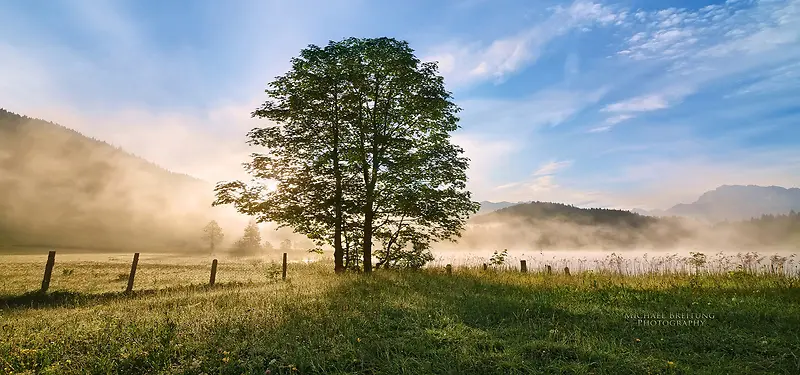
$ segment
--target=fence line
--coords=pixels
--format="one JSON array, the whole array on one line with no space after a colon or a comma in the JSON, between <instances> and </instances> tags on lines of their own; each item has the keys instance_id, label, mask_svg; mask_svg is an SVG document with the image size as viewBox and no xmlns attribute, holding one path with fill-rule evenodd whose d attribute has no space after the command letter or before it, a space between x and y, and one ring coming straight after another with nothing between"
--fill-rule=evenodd
<instances>
[{"instance_id":1,"label":"fence line","mask_svg":"<svg viewBox=\"0 0 800 375\"><path fill-rule=\"evenodd\" d=\"M39 293L46 293L49 287L55 262L56 251L49 251L41 286ZM133 293L135 277L138 268L138 264L140 253L136 252L133 257L126 287L125 293ZM214 286L216 282L216 278L218 262L217 258L212 260L209 282L208 286ZM283 253L282 258L282 280L286 280L287 276L288 262L287 253Z\"/></svg>"},{"instance_id":2,"label":"fence line","mask_svg":"<svg viewBox=\"0 0 800 375\"><path fill-rule=\"evenodd\" d=\"M56 251L49 251L40 289L40 293L46 293L49 288L55 263ZM124 293L132 293L134 289L134 283L137 270L140 253L134 254L129 273L127 276L127 286ZM776 275L792 276L782 263L777 267L772 265L763 272ZM680 274L714 274L716 270L710 267L701 271L702 266L698 266L693 273L691 268L687 273L684 269L674 271ZM218 259L213 259L211 264L210 275L208 285L213 287L216 283L216 279L218 266ZM288 254L284 252L282 255L282 261L281 278L285 281L287 277L288 261ZM528 273L528 263L526 259L519 259L520 264L518 271L521 273ZM544 273L547 275L553 275L553 270L551 264L545 264L543 269L539 268L539 273ZM741 272L758 274L758 267L738 267ZM447 275L452 275L454 266L449 263L444 266ZM509 265L501 264L499 268L508 271L515 271L514 267ZM571 275L570 268L566 265L563 269L563 275L567 276ZM482 267L483 271L488 271L488 263L482 263ZM605 270L616 274L615 269L611 268ZM577 269L579 274L588 270ZM620 271L619 274L628 274L628 273ZM664 272L657 272L655 274L663 274ZM499 265L493 264L493 268Z\"/></svg>"}]
</instances>

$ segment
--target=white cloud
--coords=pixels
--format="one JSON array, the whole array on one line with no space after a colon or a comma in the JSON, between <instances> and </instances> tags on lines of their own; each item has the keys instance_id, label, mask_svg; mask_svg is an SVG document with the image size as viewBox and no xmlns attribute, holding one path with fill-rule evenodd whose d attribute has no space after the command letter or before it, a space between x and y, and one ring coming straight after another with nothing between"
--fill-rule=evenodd
<instances>
[{"instance_id":1,"label":"white cloud","mask_svg":"<svg viewBox=\"0 0 800 375\"><path fill-rule=\"evenodd\" d=\"M611 130L612 126L604 125L605 126L593 127L595 128L591 128L586 132L593 133L599 133L606 132Z\"/></svg>"},{"instance_id":2,"label":"white cloud","mask_svg":"<svg viewBox=\"0 0 800 375\"><path fill-rule=\"evenodd\" d=\"M557 173L571 166L574 163L568 159L563 161L550 161L542 164L531 174L530 178L520 181L508 183L495 187L492 192L492 199L498 200L515 201L529 201L534 200L549 201L572 202L583 202L596 195L591 192L585 192L562 187L557 183L556 178Z\"/></svg>"},{"instance_id":3,"label":"white cloud","mask_svg":"<svg viewBox=\"0 0 800 375\"><path fill-rule=\"evenodd\" d=\"M526 98L503 100L481 99L464 100L459 103L464 109L461 117L463 126L467 129L473 130L477 128L490 129L492 133L502 132L509 136L523 136L532 132L543 126L556 126L566 121L588 106L598 102L609 90L605 87L591 91L569 90L561 88L552 88L541 90Z\"/></svg>"},{"instance_id":4,"label":"white cloud","mask_svg":"<svg viewBox=\"0 0 800 375\"><path fill-rule=\"evenodd\" d=\"M514 154L520 151L523 145L520 141L511 139L487 139L486 135L462 132L453 134L452 141L464 149L464 155L470 159L468 173L468 187L477 199L488 199L492 197L492 190L496 189L493 181L497 174L503 171L503 165L507 164Z\"/></svg>"},{"instance_id":5,"label":"white cloud","mask_svg":"<svg viewBox=\"0 0 800 375\"><path fill-rule=\"evenodd\" d=\"M591 128L586 132L593 133L597 133L606 132L612 129L615 125L633 118L635 118L635 116L631 114L622 114L614 116L605 119L602 125Z\"/></svg>"},{"instance_id":6,"label":"white cloud","mask_svg":"<svg viewBox=\"0 0 800 375\"><path fill-rule=\"evenodd\" d=\"M757 76L756 81L741 88L728 96L730 97L749 94L759 94L792 91L800 86L800 62L792 62L769 70Z\"/></svg>"},{"instance_id":7,"label":"white cloud","mask_svg":"<svg viewBox=\"0 0 800 375\"><path fill-rule=\"evenodd\" d=\"M669 103L662 97L657 95L647 95L645 96L637 97L608 105L602 110L608 112L644 112L667 108Z\"/></svg>"},{"instance_id":8,"label":"white cloud","mask_svg":"<svg viewBox=\"0 0 800 375\"><path fill-rule=\"evenodd\" d=\"M572 165L573 161L552 161L542 165L542 166L533 173L533 176L540 176L551 175L556 172L562 169L567 168Z\"/></svg>"},{"instance_id":9,"label":"white cloud","mask_svg":"<svg viewBox=\"0 0 800 375\"><path fill-rule=\"evenodd\" d=\"M613 117L607 118L604 122L605 124L610 125L615 125L621 122L634 118L635 116L628 114L621 114L623 115L618 115Z\"/></svg>"},{"instance_id":10,"label":"white cloud","mask_svg":"<svg viewBox=\"0 0 800 375\"><path fill-rule=\"evenodd\" d=\"M440 61L440 72L445 76L448 85L462 86L489 80L501 83L510 75L537 61L543 48L553 40L573 30L593 25L608 25L625 18L625 14L618 14L606 6L589 1L577 0L568 7L555 7L551 16L538 24L516 34L495 40L487 44L478 42L463 43L453 42L431 48L422 60L429 61Z\"/></svg>"},{"instance_id":11,"label":"white cloud","mask_svg":"<svg viewBox=\"0 0 800 375\"><path fill-rule=\"evenodd\" d=\"M627 114L664 109L673 106L709 84L724 79L741 79L753 74L763 75L763 71L783 66L783 71L773 73L774 79L767 79L737 90L729 96L770 91L789 90L797 86L796 65L800 55L800 0L783 1L729 2L719 5L712 5L697 11L678 9L636 13L638 22L627 22L633 30L624 47L617 55L634 60L646 75L655 73L657 78L647 80L636 86L643 88L643 93L626 100L607 105L602 111ZM675 20L666 24L663 20Z\"/></svg>"},{"instance_id":12,"label":"white cloud","mask_svg":"<svg viewBox=\"0 0 800 375\"><path fill-rule=\"evenodd\" d=\"M800 0L777 1L764 0L749 2L733 1L704 7L699 12L686 9L671 9L652 12L638 12L638 23L628 23L638 30L629 38L621 54L637 60L694 60L701 58L730 56L736 52L751 54L773 49L779 46L796 42L800 36L798 32L798 23L800 19Z\"/></svg>"}]
</instances>

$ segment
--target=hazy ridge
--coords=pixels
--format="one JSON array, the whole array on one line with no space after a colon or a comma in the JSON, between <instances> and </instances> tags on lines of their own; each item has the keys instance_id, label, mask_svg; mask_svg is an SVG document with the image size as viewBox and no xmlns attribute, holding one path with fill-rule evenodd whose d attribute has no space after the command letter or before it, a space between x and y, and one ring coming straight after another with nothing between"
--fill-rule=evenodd
<instances>
[{"instance_id":1,"label":"hazy ridge","mask_svg":"<svg viewBox=\"0 0 800 375\"><path fill-rule=\"evenodd\" d=\"M167 247L171 249L190 248L199 228L209 219L212 186L208 183L184 174L174 173L107 143L87 137L75 131L53 123L0 110L0 244L6 245L51 246L95 248Z\"/></svg>"}]
</instances>

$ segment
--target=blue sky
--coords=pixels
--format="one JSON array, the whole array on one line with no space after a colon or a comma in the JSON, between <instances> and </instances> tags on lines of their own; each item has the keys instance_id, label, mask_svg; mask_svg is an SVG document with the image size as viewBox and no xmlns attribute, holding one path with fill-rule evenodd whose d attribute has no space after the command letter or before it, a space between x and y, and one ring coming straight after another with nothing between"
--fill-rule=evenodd
<instances>
[{"instance_id":1,"label":"blue sky","mask_svg":"<svg viewBox=\"0 0 800 375\"><path fill-rule=\"evenodd\" d=\"M271 78L286 71L289 60L308 44L320 44L350 36L389 36L408 40L421 59L438 61L446 82L462 111L462 129L453 136L472 160L469 186L478 200L549 200L585 206L659 208L692 201L703 192L723 184L800 185L800 0L563 2L509 0L407 1L385 2L358 0L308 1L52 1L8 1L0 3L0 107L51 120L120 146L168 168L213 181L243 177L239 164L251 150L244 146L246 130L259 124L248 115L264 99L263 90Z\"/></svg>"}]
</instances>

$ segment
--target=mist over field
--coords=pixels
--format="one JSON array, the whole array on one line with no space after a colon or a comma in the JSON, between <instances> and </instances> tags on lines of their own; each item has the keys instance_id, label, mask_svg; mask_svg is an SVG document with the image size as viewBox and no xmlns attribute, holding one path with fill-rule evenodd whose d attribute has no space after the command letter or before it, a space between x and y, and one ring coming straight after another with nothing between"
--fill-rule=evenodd
<instances>
[{"instance_id":1,"label":"mist over field","mask_svg":"<svg viewBox=\"0 0 800 375\"><path fill-rule=\"evenodd\" d=\"M249 219L227 206L211 207L214 199L213 183L170 171L102 141L88 138L73 130L55 124L2 111L0 115L0 230L0 249L10 252L14 248L61 248L93 252L133 250L161 253L192 253L203 255L209 253L201 239L203 226L210 220L217 220L227 237L221 245L226 249L240 236ZM301 246L310 247L307 239L286 228L275 232L275 224L261 224L264 239L277 248L281 241L288 239Z\"/></svg>"},{"instance_id":2,"label":"mist over field","mask_svg":"<svg viewBox=\"0 0 800 375\"><path fill-rule=\"evenodd\" d=\"M213 184L184 174L173 173L116 147L55 124L3 112L0 142L0 208L0 244L4 252L24 253L28 249L58 248L73 252L98 253L135 250L149 253L209 255L208 246L202 240L202 228L210 219L218 222L225 236L216 253L222 257L240 236L249 219L229 206L210 206L214 199ZM688 256L691 251L710 255L722 252L730 256L750 252L790 255L797 252L798 235L788 231L789 222L762 228L755 225L723 223L689 217L651 217L625 211L585 210L569 206L539 203L517 205L504 201L500 204L482 204L488 211L472 216L456 243L444 241L432 245L436 264L483 264L496 250L509 249L509 259L526 259L544 262L559 258L567 262L591 265L613 253L629 258L659 254ZM252 255L277 258L279 243L287 239L291 241L293 250L303 252L316 247L311 241L287 228L276 231L274 223L261 223L261 237L275 249ZM327 251L322 256L306 253L309 259L330 258L332 249L323 247ZM757 201L757 190L747 199Z\"/></svg>"}]
</instances>

